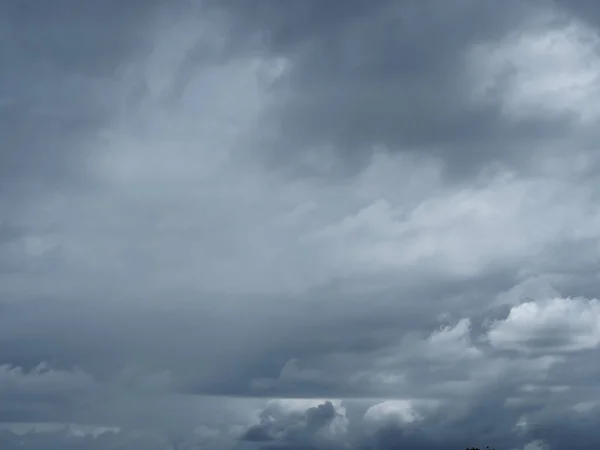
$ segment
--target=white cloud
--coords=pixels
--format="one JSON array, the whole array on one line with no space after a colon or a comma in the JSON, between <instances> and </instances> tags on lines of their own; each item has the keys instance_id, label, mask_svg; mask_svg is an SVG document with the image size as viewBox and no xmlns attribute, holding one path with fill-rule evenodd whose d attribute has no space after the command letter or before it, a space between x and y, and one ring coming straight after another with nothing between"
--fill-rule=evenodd
<instances>
[{"instance_id":1,"label":"white cloud","mask_svg":"<svg viewBox=\"0 0 600 450\"><path fill-rule=\"evenodd\" d=\"M512 307L506 319L492 323L488 332L489 343L494 347L524 351L548 351L569 352L596 348L600 343L600 302L595 299L555 297L543 300L528 301Z\"/></svg>"},{"instance_id":2,"label":"white cloud","mask_svg":"<svg viewBox=\"0 0 600 450\"><path fill-rule=\"evenodd\" d=\"M434 332L428 337L426 350L434 359L445 360L455 363L463 360L476 359L482 357L482 352L472 344L470 335L471 329L471 323L470 319L461 319L454 327L450 326L446 326Z\"/></svg>"},{"instance_id":3,"label":"white cloud","mask_svg":"<svg viewBox=\"0 0 600 450\"><path fill-rule=\"evenodd\" d=\"M404 426L413 424L424 420L427 414L432 412L439 404L434 401L429 401L404 399L402 400L389 400L370 406L364 415L364 420L372 426L383 427L387 425L393 425Z\"/></svg>"},{"instance_id":4,"label":"white cloud","mask_svg":"<svg viewBox=\"0 0 600 450\"><path fill-rule=\"evenodd\" d=\"M589 193L577 187L553 178L519 179L505 172L481 186L452 190L425 198L412 208L396 202L396 197L390 192L388 197L377 200L340 220L316 232L313 237L323 249L323 256L333 270L344 276L379 273L425 273L458 277L473 277L494 266L515 263L526 258L533 260L549 245L567 239L579 239L596 236L600 215L590 204Z\"/></svg>"},{"instance_id":5,"label":"white cloud","mask_svg":"<svg viewBox=\"0 0 600 450\"><path fill-rule=\"evenodd\" d=\"M549 450L549 446L544 442L541 440L536 440L528 443L524 446L523 450Z\"/></svg>"},{"instance_id":6,"label":"white cloud","mask_svg":"<svg viewBox=\"0 0 600 450\"><path fill-rule=\"evenodd\" d=\"M560 27L556 27L556 17L546 15L546 17L538 18L535 25L529 24L527 28L513 32L498 42L489 42L476 45L469 56L469 64L473 68L477 81L473 90L476 97L484 100L502 92L502 98L505 114L514 119L519 119L548 114L560 114L567 113L575 115L584 123L590 124L599 117L598 99L600 95L597 85L600 77L600 57L598 50L600 39L596 31L581 21L572 20Z\"/></svg>"},{"instance_id":7,"label":"white cloud","mask_svg":"<svg viewBox=\"0 0 600 450\"><path fill-rule=\"evenodd\" d=\"M577 403L573 407L573 409L577 412L581 414L585 414L590 412L592 411L599 406L600 406L600 402L596 401L585 401Z\"/></svg>"}]
</instances>

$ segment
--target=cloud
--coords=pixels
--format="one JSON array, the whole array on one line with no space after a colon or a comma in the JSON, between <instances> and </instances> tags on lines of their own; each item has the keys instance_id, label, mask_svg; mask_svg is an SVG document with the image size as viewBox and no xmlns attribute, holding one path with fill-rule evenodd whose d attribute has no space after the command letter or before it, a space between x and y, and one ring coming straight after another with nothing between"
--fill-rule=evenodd
<instances>
[{"instance_id":1,"label":"cloud","mask_svg":"<svg viewBox=\"0 0 600 450\"><path fill-rule=\"evenodd\" d=\"M598 350L598 287L600 211L598 207L598 94L600 10L594 2L389 1L328 3L309 0L292 5L270 0L251 3L205 0L76 3L60 0L50 6L0 1L0 135L0 312L0 444L6 447L231 448L464 448L468 446L576 448L575 440L597 443Z\"/></svg>"},{"instance_id":2,"label":"cloud","mask_svg":"<svg viewBox=\"0 0 600 450\"><path fill-rule=\"evenodd\" d=\"M425 402L421 402L412 400L389 400L372 406L367 410L364 416L365 421L380 426L387 424L394 426L405 426L424 420L423 414L419 410L435 408L435 401L433 404Z\"/></svg>"},{"instance_id":3,"label":"cloud","mask_svg":"<svg viewBox=\"0 0 600 450\"><path fill-rule=\"evenodd\" d=\"M82 437L91 436L95 438L105 433L118 433L120 430L116 428L97 426L89 426L74 424L48 423L4 423L0 428L11 432L14 434L21 436L34 433L39 434L47 433L64 432L67 436L74 437Z\"/></svg>"},{"instance_id":4,"label":"cloud","mask_svg":"<svg viewBox=\"0 0 600 450\"><path fill-rule=\"evenodd\" d=\"M0 389L5 392L21 392L34 393L53 392L60 391L64 389L77 391L89 387L93 382L90 376L78 369L71 371L54 370L46 363L41 363L28 372L19 367L14 367L7 365L0 366L0 376L2 386Z\"/></svg>"},{"instance_id":5,"label":"cloud","mask_svg":"<svg viewBox=\"0 0 600 450\"><path fill-rule=\"evenodd\" d=\"M473 64L479 73L480 86L476 89L484 102L489 95L494 95L496 87L494 83L505 82L501 100L504 114L517 118L528 117L566 115L573 115L582 123L593 123L598 118L592 100L597 93L596 81L600 72L600 67L597 62L596 52L598 36L594 29L577 20L571 20L559 27L554 27L551 16L539 20L537 26L511 33L499 42L487 43L475 47L472 51ZM508 82L501 77L510 73Z\"/></svg>"},{"instance_id":6,"label":"cloud","mask_svg":"<svg viewBox=\"0 0 600 450\"><path fill-rule=\"evenodd\" d=\"M525 445L524 450L543 450L549 447L542 441L538 440L537 440L529 443Z\"/></svg>"},{"instance_id":7,"label":"cloud","mask_svg":"<svg viewBox=\"0 0 600 450\"><path fill-rule=\"evenodd\" d=\"M578 351L589 349L594 349L600 345L600 303L595 299L590 300L581 298L559 298L550 298L537 302L531 301L512 307L507 318L491 325L488 335L491 345L498 347L526 351L541 347L545 352Z\"/></svg>"},{"instance_id":8,"label":"cloud","mask_svg":"<svg viewBox=\"0 0 600 450\"><path fill-rule=\"evenodd\" d=\"M329 401L312 406L305 410L297 410L298 405L293 401L272 403L260 414L260 423L247 429L241 438L245 441L262 443L275 442L298 448L328 448L332 446L342 446L346 434L348 421L345 415L345 410Z\"/></svg>"},{"instance_id":9,"label":"cloud","mask_svg":"<svg viewBox=\"0 0 600 450\"><path fill-rule=\"evenodd\" d=\"M401 3L381 1L366 9L357 1L343 8L335 6L324 8L316 2L307 2L297 10L265 2L265 7L250 11L236 4L226 4L226 10L238 26L231 39L240 47L253 36L262 36L267 53L288 58L292 68L276 87L278 97L265 122L276 123L282 133L267 141L269 159L284 164L288 161L309 171L315 170L306 160L307 152L330 153L336 166L355 168L368 160L368 148L374 144L383 144L393 151L440 156L454 173L471 173L492 158L506 159L502 146L486 145L486 152L481 152L481 145L491 137L509 133L532 139L542 134L533 130L550 130L551 122L537 121L530 131L506 120L496 104L483 105L469 101L469 86L462 57L474 42L494 42L510 30L535 18L541 12L534 7L515 2L511 6L481 5L468 1L448 7L410 1ZM277 151L285 146L287 152Z\"/></svg>"}]
</instances>

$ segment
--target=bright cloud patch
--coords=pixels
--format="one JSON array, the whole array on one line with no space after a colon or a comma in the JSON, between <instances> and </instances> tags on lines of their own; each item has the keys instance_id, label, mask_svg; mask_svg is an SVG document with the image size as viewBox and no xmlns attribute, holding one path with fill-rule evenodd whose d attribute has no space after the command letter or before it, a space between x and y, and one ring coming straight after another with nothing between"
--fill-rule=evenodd
<instances>
[{"instance_id":1,"label":"bright cloud patch","mask_svg":"<svg viewBox=\"0 0 600 450\"><path fill-rule=\"evenodd\" d=\"M564 114L576 116L588 125L594 122L600 113L597 100L599 95L598 84L600 77L600 56L598 52L600 41L597 31L580 21L572 21L557 27L550 21L557 18L551 17L548 22L542 21L532 29L525 29L511 34L499 42L492 42L476 45L469 56L479 78L476 90L477 95L484 99L502 92L502 100L505 113L516 119L531 117L541 114Z\"/></svg>"},{"instance_id":2,"label":"bright cloud patch","mask_svg":"<svg viewBox=\"0 0 600 450\"><path fill-rule=\"evenodd\" d=\"M488 333L488 337L491 344L496 347L525 351L553 351L564 352L594 349L600 345L600 302L595 299L590 300L582 298L563 298L557 297L538 301L528 301L512 307L507 318L492 324Z\"/></svg>"}]
</instances>

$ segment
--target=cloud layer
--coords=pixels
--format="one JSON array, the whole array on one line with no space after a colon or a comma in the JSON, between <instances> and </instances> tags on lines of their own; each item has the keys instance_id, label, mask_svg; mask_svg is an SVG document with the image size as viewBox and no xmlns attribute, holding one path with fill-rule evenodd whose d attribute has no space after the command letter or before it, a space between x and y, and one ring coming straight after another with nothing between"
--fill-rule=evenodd
<instances>
[{"instance_id":1,"label":"cloud layer","mask_svg":"<svg viewBox=\"0 0 600 450\"><path fill-rule=\"evenodd\" d=\"M598 443L600 327L600 222L597 143L600 115L600 6L588 1L395 1L299 2L181 1L0 2L0 226L0 445L4 448L340 449L449 448L490 445L498 449L587 449Z\"/></svg>"}]
</instances>

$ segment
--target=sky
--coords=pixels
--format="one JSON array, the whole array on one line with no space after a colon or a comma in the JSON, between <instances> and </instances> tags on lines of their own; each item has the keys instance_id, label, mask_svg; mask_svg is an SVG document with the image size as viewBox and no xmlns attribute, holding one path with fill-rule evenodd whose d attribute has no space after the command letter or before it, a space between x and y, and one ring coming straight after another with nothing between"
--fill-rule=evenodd
<instances>
[{"instance_id":1,"label":"sky","mask_svg":"<svg viewBox=\"0 0 600 450\"><path fill-rule=\"evenodd\" d=\"M592 0L304 0L295 2L276 0L0 0L0 445L1 449L288 450L448 450L490 445L497 450L576 450L600 447L600 153L600 3Z\"/></svg>"}]
</instances>

